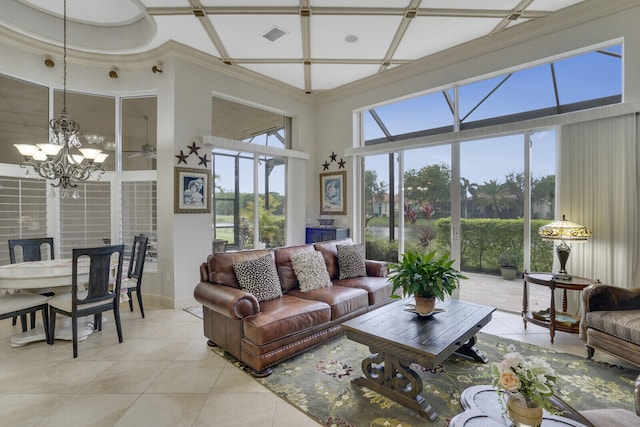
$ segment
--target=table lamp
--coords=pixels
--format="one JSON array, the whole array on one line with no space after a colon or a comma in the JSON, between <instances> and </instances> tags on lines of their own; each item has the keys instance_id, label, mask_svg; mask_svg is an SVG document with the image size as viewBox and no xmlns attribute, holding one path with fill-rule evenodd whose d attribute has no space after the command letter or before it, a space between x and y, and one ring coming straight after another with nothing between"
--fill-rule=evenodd
<instances>
[{"instance_id":1,"label":"table lamp","mask_svg":"<svg viewBox=\"0 0 640 427\"><path fill-rule=\"evenodd\" d=\"M544 240L549 241L560 240L560 244L557 244L556 251L560 264L560 269L558 273L554 273L553 276L556 279L570 281L571 277L566 270L566 264L571 250L566 241L586 241L591 235L591 231L586 227L567 220L563 214L562 220L557 220L539 228L538 233Z\"/></svg>"}]
</instances>

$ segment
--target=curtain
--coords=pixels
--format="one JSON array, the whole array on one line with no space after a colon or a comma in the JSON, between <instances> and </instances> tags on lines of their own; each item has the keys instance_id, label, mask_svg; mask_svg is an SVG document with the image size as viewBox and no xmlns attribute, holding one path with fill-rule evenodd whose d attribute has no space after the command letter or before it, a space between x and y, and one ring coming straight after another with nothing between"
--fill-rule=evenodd
<instances>
[{"instance_id":1,"label":"curtain","mask_svg":"<svg viewBox=\"0 0 640 427\"><path fill-rule=\"evenodd\" d=\"M639 253L638 176L638 122L636 113L620 116L566 125L561 127L558 148L557 197L558 203L557 220L566 215L567 219L592 229L592 237L584 243L578 242L570 244L572 251L566 267L570 274L599 280L603 283L629 288L640 286L640 279L637 274ZM559 266L555 258L554 272Z\"/></svg>"}]
</instances>

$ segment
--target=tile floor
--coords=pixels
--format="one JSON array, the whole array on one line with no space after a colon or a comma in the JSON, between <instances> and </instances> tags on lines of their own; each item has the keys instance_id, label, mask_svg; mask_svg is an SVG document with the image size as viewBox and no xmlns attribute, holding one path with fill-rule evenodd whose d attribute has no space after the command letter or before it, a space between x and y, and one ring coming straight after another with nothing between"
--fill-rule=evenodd
<instances>
[{"instance_id":1,"label":"tile floor","mask_svg":"<svg viewBox=\"0 0 640 427\"><path fill-rule=\"evenodd\" d=\"M20 331L18 326L12 326L9 318L0 322L0 426L63 426L68 427L137 426L173 427L184 426L315 426L319 425L208 349L199 319L182 310L156 308L145 306L147 317L142 320L137 309L132 313L127 309L122 311L124 342L119 345L113 322L106 321L102 332L95 333L79 344L79 357L74 360L70 341L58 341L51 347L40 341L17 348L10 347L10 336ZM531 325L525 331L519 316L505 312L496 312L492 321L483 331L544 346L550 346L548 330ZM575 334L558 333L553 349L584 355L583 345ZM621 363L618 359L596 351L596 358Z\"/></svg>"}]
</instances>

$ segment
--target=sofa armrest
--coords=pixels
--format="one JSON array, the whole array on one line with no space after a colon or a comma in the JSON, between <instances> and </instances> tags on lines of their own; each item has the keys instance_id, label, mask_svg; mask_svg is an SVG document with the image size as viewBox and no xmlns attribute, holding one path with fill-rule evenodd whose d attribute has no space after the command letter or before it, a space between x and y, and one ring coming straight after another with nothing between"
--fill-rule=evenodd
<instances>
[{"instance_id":1,"label":"sofa armrest","mask_svg":"<svg viewBox=\"0 0 640 427\"><path fill-rule=\"evenodd\" d=\"M386 277L387 273L386 262L374 260L365 260L365 264L367 276L372 277Z\"/></svg>"},{"instance_id":2,"label":"sofa armrest","mask_svg":"<svg viewBox=\"0 0 640 427\"><path fill-rule=\"evenodd\" d=\"M208 308L224 316L237 319L241 319L260 312L260 308L259 303L255 296L250 293L240 289L208 282L199 282L194 291L194 296L197 301Z\"/></svg>"}]
</instances>

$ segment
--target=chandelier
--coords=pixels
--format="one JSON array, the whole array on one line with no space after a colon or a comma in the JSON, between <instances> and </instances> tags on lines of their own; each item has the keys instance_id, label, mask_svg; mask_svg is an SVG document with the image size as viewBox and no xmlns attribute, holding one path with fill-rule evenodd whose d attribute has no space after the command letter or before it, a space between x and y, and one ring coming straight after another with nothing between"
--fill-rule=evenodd
<instances>
[{"instance_id":1,"label":"chandelier","mask_svg":"<svg viewBox=\"0 0 640 427\"><path fill-rule=\"evenodd\" d=\"M64 0L63 22L64 26L63 53L64 76L63 89L63 107L59 119L52 119L49 123L49 142L34 144L14 144L24 159L21 167L31 167L43 178L53 181L50 186L60 188L60 196L64 198L70 195L74 198L78 197L77 182L89 180L93 172L104 173L103 164L108 155L100 150L92 148L81 148L80 135L80 126L72 120L66 110L67 56L67 9L66 0ZM29 168L26 173L29 175Z\"/></svg>"}]
</instances>

